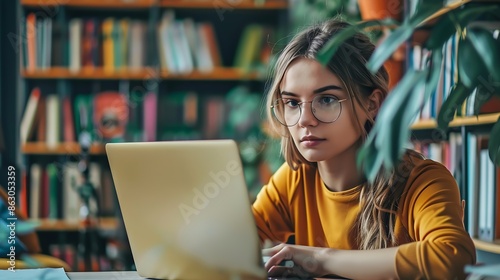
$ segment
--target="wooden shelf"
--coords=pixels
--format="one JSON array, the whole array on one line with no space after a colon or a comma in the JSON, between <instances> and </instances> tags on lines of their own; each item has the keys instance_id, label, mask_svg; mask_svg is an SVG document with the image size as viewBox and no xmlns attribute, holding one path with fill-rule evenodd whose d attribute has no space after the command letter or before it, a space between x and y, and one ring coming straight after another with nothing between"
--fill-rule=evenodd
<instances>
[{"instance_id":1,"label":"wooden shelf","mask_svg":"<svg viewBox=\"0 0 500 280\"><path fill-rule=\"evenodd\" d=\"M487 252L498 254L500 254L500 240L496 240L495 242L488 242L477 239L473 239L476 249Z\"/></svg>"},{"instance_id":2,"label":"wooden shelf","mask_svg":"<svg viewBox=\"0 0 500 280\"><path fill-rule=\"evenodd\" d=\"M39 222L40 226L35 230L40 231L77 231L85 227L78 221L70 221L58 219L32 219L28 221ZM118 220L115 218L100 218L97 225L98 229L104 231L109 231L116 230L118 226Z\"/></svg>"},{"instance_id":3,"label":"wooden shelf","mask_svg":"<svg viewBox=\"0 0 500 280\"><path fill-rule=\"evenodd\" d=\"M490 114L479 115L478 117L474 116L466 117L462 117L456 118L450 122L449 127L472 126L491 124L496 123L500 116L500 113L494 113ZM433 118L428 120L423 120L416 123L411 126L411 130L428 130L437 128L437 122Z\"/></svg>"},{"instance_id":4,"label":"wooden shelf","mask_svg":"<svg viewBox=\"0 0 500 280\"><path fill-rule=\"evenodd\" d=\"M285 9L289 7L286 0L267 0L260 4L255 0L243 0L237 1L232 5L225 1L218 2L211 0L135 0L21 0L21 6L26 7L37 8L49 6L60 6L84 8L103 9L101 8L124 9L136 9L140 8L145 9L158 5L165 8L210 9L214 9L218 8L223 9L258 9L262 10Z\"/></svg>"},{"instance_id":5,"label":"wooden shelf","mask_svg":"<svg viewBox=\"0 0 500 280\"><path fill-rule=\"evenodd\" d=\"M230 4L231 1L224 1L218 2L211 0L200 0L196 1L190 0L160 0L160 6L164 7L173 8L194 8L217 9L217 8L224 9L284 9L288 8L287 1L281 0L271 0L259 1L263 4L259 4L257 0L244 0L234 1L233 5Z\"/></svg>"},{"instance_id":6,"label":"wooden shelf","mask_svg":"<svg viewBox=\"0 0 500 280\"><path fill-rule=\"evenodd\" d=\"M95 80L148 80L152 79L175 80L257 80L261 79L258 74L254 72L246 73L240 69L228 67L219 67L210 72L201 72L196 70L187 74L175 74L164 71L159 72L152 68L146 68L138 70L121 70L113 72L106 72L103 68L87 69L89 68L76 72L71 72L68 68L56 67L44 70L37 70L33 71L23 70L21 74L23 78L30 79L72 79Z\"/></svg>"},{"instance_id":7,"label":"wooden shelf","mask_svg":"<svg viewBox=\"0 0 500 280\"><path fill-rule=\"evenodd\" d=\"M161 71L160 78L168 80L258 80L259 76L254 72L246 73L240 69L236 68L224 67L219 67L210 72L201 72L196 70L190 73L186 74L176 74L170 73L166 71Z\"/></svg>"},{"instance_id":8,"label":"wooden shelf","mask_svg":"<svg viewBox=\"0 0 500 280\"><path fill-rule=\"evenodd\" d=\"M131 70L127 69L110 72L106 71L102 68L87 68L77 72L70 71L68 68L58 67L55 67L44 70L29 71L25 69L21 73L23 78L32 79L104 79L108 80L111 79L118 80L122 79L127 80L145 80L157 77L157 71L152 68L147 68L135 70Z\"/></svg>"},{"instance_id":9,"label":"wooden shelf","mask_svg":"<svg viewBox=\"0 0 500 280\"><path fill-rule=\"evenodd\" d=\"M443 15L448 12L459 8L467 4L472 3L482 3L486 4L491 3L500 3L500 0L457 0L452 3L447 5L430 16L423 21L419 26L420 29L415 30L414 34L412 36L412 44L417 45L423 45L429 36L429 31L428 29L432 27L439 19Z\"/></svg>"},{"instance_id":10,"label":"wooden shelf","mask_svg":"<svg viewBox=\"0 0 500 280\"><path fill-rule=\"evenodd\" d=\"M78 7L91 8L104 8L123 9L127 9L148 8L154 5L157 0L21 0L21 5L25 7L30 7L37 8L35 7L56 6Z\"/></svg>"},{"instance_id":11,"label":"wooden shelf","mask_svg":"<svg viewBox=\"0 0 500 280\"><path fill-rule=\"evenodd\" d=\"M447 5L439 10L429 17L424 20L420 25L420 27L424 27L427 26L432 25L444 14L450 11L458 8L472 1L470 0L457 0Z\"/></svg>"},{"instance_id":12,"label":"wooden shelf","mask_svg":"<svg viewBox=\"0 0 500 280\"><path fill-rule=\"evenodd\" d=\"M76 142L64 143L58 145L54 147L50 147L44 142L29 142L21 146L21 150L23 154L42 155L77 155L81 153L80 145ZM105 155L105 149L103 144L93 144L90 149L90 155Z\"/></svg>"}]
</instances>

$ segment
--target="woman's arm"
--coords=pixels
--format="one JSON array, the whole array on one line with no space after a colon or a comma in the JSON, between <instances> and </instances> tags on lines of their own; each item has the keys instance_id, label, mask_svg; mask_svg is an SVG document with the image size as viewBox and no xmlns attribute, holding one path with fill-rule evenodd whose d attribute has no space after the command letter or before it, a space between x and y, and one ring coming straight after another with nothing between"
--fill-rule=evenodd
<instances>
[{"instance_id":1,"label":"woman's arm","mask_svg":"<svg viewBox=\"0 0 500 280\"><path fill-rule=\"evenodd\" d=\"M397 247L375 250L342 250L294 245L281 244L272 248L263 250L263 255L272 256L266 264L266 269L269 273L269 275L278 274L290 276L311 276L315 277L329 275L335 275L353 279L398 279L395 264L396 253L398 249ZM284 260L293 260L295 267L285 269L277 265Z\"/></svg>"},{"instance_id":2,"label":"woman's arm","mask_svg":"<svg viewBox=\"0 0 500 280\"><path fill-rule=\"evenodd\" d=\"M266 267L272 272L272 266L278 264L284 259L292 259L305 270L316 276L331 274L347 277L360 278L374 278L379 276L385 278L458 279L465 278L464 265L475 263L475 248L469 235L465 230L463 224L463 210L457 185L454 179L444 166L430 161L426 161L416 167L408 181L408 190L400 204L397 229L407 232L408 240L391 249L383 249L367 251L351 250L342 250L308 247L281 245L263 252L274 257L269 260Z\"/></svg>"}]
</instances>

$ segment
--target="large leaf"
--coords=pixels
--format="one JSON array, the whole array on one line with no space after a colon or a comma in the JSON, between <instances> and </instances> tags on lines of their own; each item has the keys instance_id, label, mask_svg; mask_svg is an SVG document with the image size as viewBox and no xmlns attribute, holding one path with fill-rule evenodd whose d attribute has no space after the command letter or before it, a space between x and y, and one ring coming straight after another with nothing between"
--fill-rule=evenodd
<instances>
[{"instance_id":1,"label":"large leaf","mask_svg":"<svg viewBox=\"0 0 500 280\"><path fill-rule=\"evenodd\" d=\"M486 67L487 68L482 70L485 76L483 78L487 80L490 74L495 81L500 82L500 41L494 38L492 32L483 28L479 27L473 27L468 29L466 37L469 40L467 40L473 48L475 53Z\"/></svg>"},{"instance_id":2,"label":"large leaf","mask_svg":"<svg viewBox=\"0 0 500 280\"><path fill-rule=\"evenodd\" d=\"M364 144L359 153L357 163L363 168L368 180L373 181L376 175L381 168L388 170L393 167L400 157L403 151L404 146L409 138L409 128L411 122L418 112L423 101L416 91L423 86L428 70L419 71L415 70L409 70L405 76L383 103L374 126L367 140Z\"/></svg>"},{"instance_id":3,"label":"large leaf","mask_svg":"<svg viewBox=\"0 0 500 280\"><path fill-rule=\"evenodd\" d=\"M396 50L402 44L409 39L419 24L424 20L433 14L442 7L442 4L436 3L423 3L413 16L406 21L386 38L376 49L367 64L368 69L375 74L383 64Z\"/></svg>"},{"instance_id":4,"label":"large leaf","mask_svg":"<svg viewBox=\"0 0 500 280\"><path fill-rule=\"evenodd\" d=\"M337 51L340 46L347 40L355 34L361 30L371 27L378 26L392 26L399 25L399 23L393 19L389 18L382 20L374 20L364 21L350 26L346 28L341 31L335 36L328 41L321 49L318 53L316 57L319 62L323 65L326 65L331 59Z\"/></svg>"},{"instance_id":5,"label":"large leaf","mask_svg":"<svg viewBox=\"0 0 500 280\"><path fill-rule=\"evenodd\" d=\"M489 156L492 161L497 165L500 166L500 118L499 118L491 130L488 144Z\"/></svg>"},{"instance_id":6,"label":"large leaf","mask_svg":"<svg viewBox=\"0 0 500 280\"><path fill-rule=\"evenodd\" d=\"M426 48L431 49L437 49L441 47L459 28L462 29L479 16L487 12L498 12L499 10L498 6L490 5L489 6L469 7L466 9L458 9L452 10L444 14L433 27L432 31L427 40L425 44Z\"/></svg>"},{"instance_id":7,"label":"large leaf","mask_svg":"<svg viewBox=\"0 0 500 280\"><path fill-rule=\"evenodd\" d=\"M36 221L19 221L16 228L16 232L20 234L24 234L29 233L35 231L36 228L40 226L40 222Z\"/></svg>"},{"instance_id":8,"label":"large leaf","mask_svg":"<svg viewBox=\"0 0 500 280\"><path fill-rule=\"evenodd\" d=\"M470 94L471 90L464 85L460 81L453 86L447 99L444 101L438 114L437 120L438 128L445 131L448 127L449 123L455 116L457 108L461 107L463 103Z\"/></svg>"},{"instance_id":9,"label":"large leaf","mask_svg":"<svg viewBox=\"0 0 500 280\"><path fill-rule=\"evenodd\" d=\"M483 104L484 105L494 94L494 88L490 88L485 85L481 84L479 84L476 89L475 91L473 103L474 107L474 115L478 116L480 114L480 110Z\"/></svg>"},{"instance_id":10,"label":"large leaf","mask_svg":"<svg viewBox=\"0 0 500 280\"><path fill-rule=\"evenodd\" d=\"M478 77L488 78L487 75L486 66L483 59L481 58L482 54L477 52L479 51L475 46L470 37L472 30L469 30L467 36L459 41L458 54L458 70L459 78L463 85L471 89L475 88L479 83Z\"/></svg>"}]
</instances>

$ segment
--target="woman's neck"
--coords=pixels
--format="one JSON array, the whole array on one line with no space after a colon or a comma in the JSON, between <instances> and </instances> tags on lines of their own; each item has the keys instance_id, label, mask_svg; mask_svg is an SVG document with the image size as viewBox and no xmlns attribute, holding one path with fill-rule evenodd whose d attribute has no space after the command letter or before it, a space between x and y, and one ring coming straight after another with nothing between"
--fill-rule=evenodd
<instances>
[{"instance_id":1,"label":"woman's neck","mask_svg":"<svg viewBox=\"0 0 500 280\"><path fill-rule=\"evenodd\" d=\"M336 192L343 191L356 187L366 181L365 177L357 167L356 162L356 158L358 147L354 148L356 149L348 150L334 158L327 161L318 162L317 167L322 180L329 190Z\"/></svg>"}]
</instances>

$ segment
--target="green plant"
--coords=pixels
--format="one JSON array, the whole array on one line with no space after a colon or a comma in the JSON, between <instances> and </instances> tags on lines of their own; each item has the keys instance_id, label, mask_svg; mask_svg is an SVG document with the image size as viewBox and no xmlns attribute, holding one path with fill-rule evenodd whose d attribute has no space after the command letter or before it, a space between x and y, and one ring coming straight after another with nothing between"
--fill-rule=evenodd
<instances>
[{"instance_id":1,"label":"green plant","mask_svg":"<svg viewBox=\"0 0 500 280\"><path fill-rule=\"evenodd\" d=\"M350 21L359 20L360 18L356 0L292 0L290 3L290 10L291 22L293 30L299 29L299 30L306 26L316 22L321 21L341 13L346 20Z\"/></svg>"},{"instance_id":2,"label":"green plant","mask_svg":"<svg viewBox=\"0 0 500 280\"><path fill-rule=\"evenodd\" d=\"M11 210L12 205L7 205L4 200L0 198L0 249L1 257L7 257L10 261L11 257L15 259L20 257L28 266L36 267L39 263L28 254L26 254L27 250L21 239L17 236L33 232L39 225L39 222L26 221L17 218L13 210Z\"/></svg>"},{"instance_id":3,"label":"green plant","mask_svg":"<svg viewBox=\"0 0 500 280\"><path fill-rule=\"evenodd\" d=\"M431 96L438 83L442 58L442 49L450 37L457 32L460 36L457 55L458 71L458 79L443 102L437 118L438 130L446 132L450 121L455 117L457 110L477 88L475 114L478 115L480 105L487 101L494 95L500 96L499 83L500 85L500 40L494 38L491 30L478 26L471 27L469 23L479 20L499 20L500 6L496 3L471 3L464 1L458 8L452 9L443 6L441 1L421 0L415 13L400 23L389 20L359 22L341 32L326 44L318 55L318 60L324 64L331 58L345 39L361 28L377 26L392 28L392 33L378 45L367 65L369 71L376 72L398 47L410 39L413 33L424 24L429 17L439 11L441 15L433 26L423 46L431 51L431 55L424 64L428 66L420 70L409 69L404 75L397 86L391 91L381 108L374 126L358 155L358 162L369 180L373 180L379 170L392 168L402 155L409 140L411 123L423 105ZM489 155L494 164L500 165L500 118L490 130ZM425 89L423 98L417 94Z\"/></svg>"}]
</instances>

